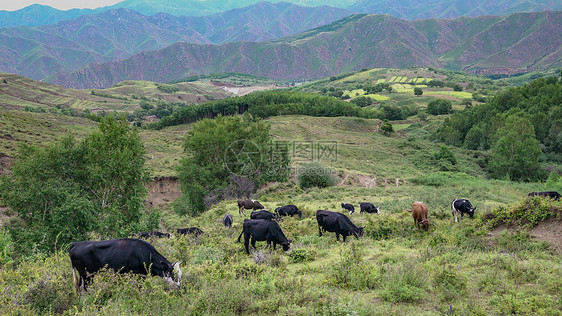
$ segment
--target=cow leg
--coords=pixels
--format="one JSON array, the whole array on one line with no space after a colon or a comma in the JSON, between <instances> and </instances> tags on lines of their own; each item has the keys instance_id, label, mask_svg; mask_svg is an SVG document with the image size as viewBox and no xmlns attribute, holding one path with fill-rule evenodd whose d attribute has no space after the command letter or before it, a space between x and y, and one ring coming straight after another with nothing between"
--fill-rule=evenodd
<instances>
[{"instance_id":1,"label":"cow leg","mask_svg":"<svg viewBox=\"0 0 562 316\"><path fill-rule=\"evenodd\" d=\"M245 233L244 236L244 245L247 253L249 256L249 241L250 237L249 235Z\"/></svg>"},{"instance_id":2,"label":"cow leg","mask_svg":"<svg viewBox=\"0 0 562 316\"><path fill-rule=\"evenodd\" d=\"M339 240L339 233L336 233L336 236L338 242ZM345 237L344 236L344 238L345 238Z\"/></svg>"},{"instance_id":3,"label":"cow leg","mask_svg":"<svg viewBox=\"0 0 562 316\"><path fill-rule=\"evenodd\" d=\"M320 226L318 226L319 230L319 237L322 237L322 230Z\"/></svg>"},{"instance_id":4,"label":"cow leg","mask_svg":"<svg viewBox=\"0 0 562 316\"><path fill-rule=\"evenodd\" d=\"M245 216L244 207L245 206L240 206L239 209L239 215L243 216L241 215Z\"/></svg>"},{"instance_id":5,"label":"cow leg","mask_svg":"<svg viewBox=\"0 0 562 316\"><path fill-rule=\"evenodd\" d=\"M346 242L347 235L346 234L342 234L343 238L343 242Z\"/></svg>"},{"instance_id":6,"label":"cow leg","mask_svg":"<svg viewBox=\"0 0 562 316\"><path fill-rule=\"evenodd\" d=\"M251 244L253 248L257 250L256 245L255 246L256 240L253 238L251 238Z\"/></svg>"},{"instance_id":7,"label":"cow leg","mask_svg":"<svg viewBox=\"0 0 562 316\"><path fill-rule=\"evenodd\" d=\"M458 216L457 212L453 211L453 214L455 218L455 223L459 223L458 222L457 214Z\"/></svg>"}]
</instances>

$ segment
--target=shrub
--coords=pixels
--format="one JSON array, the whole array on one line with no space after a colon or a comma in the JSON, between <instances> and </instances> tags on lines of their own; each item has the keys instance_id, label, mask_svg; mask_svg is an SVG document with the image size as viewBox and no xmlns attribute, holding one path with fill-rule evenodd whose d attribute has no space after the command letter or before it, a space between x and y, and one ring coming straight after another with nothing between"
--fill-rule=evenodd
<instances>
[{"instance_id":1,"label":"shrub","mask_svg":"<svg viewBox=\"0 0 562 316\"><path fill-rule=\"evenodd\" d=\"M303 189L314 187L318 187L320 188L327 187L335 185L335 179L333 175L333 170L318 163L309 163L300 168L298 172L298 178L299 186Z\"/></svg>"},{"instance_id":2,"label":"shrub","mask_svg":"<svg viewBox=\"0 0 562 316\"><path fill-rule=\"evenodd\" d=\"M15 250L14 243L10 235L4 228L0 228L0 268L10 266L13 264L14 250Z\"/></svg>"},{"instance_id":3,"label":"shrub","mask_svg":"<svg viewBox=\"0 0 562 316\"><path fill-rule=\"evenodd\" d=\"M407 262L389 270L385 276L384 284L381 293L381 297L385 300L393 303L404 302L418 302L424 299L425 295L425 291L423 285L425 282L425 274L414 262Z\"/></svg>"},{"instance_id":4,"label":"shrub","mask_svg":"<svg viewBox=\"0 0 562 316\"><path fill-rule=\"evenodd\" d=\"M449 302L450 301L457 297L461 297L465 295L467 284L466 280L458 273L456 267L451 265L447 265L436 275L433 281L434 286L440 291L439 295L441 300Z\"/></svg>"},{"instance_id":5,"label":"shrub","mask_svg":"<svg viewBox=\"0 0 562 316\"><path fill-rule=\"evenodd\" d=\"M427 106L427 113L434 115L449 114L452 109L452 105L451 101L443 99L434 99L429 102Z\"/></svg>"},{"instance_id":6,"label":"shrub","mask_svg":"<svg viewBox=\"0 0 562 316\"><path fill-rule=\"evenodd\" d=\"M314 248L308 249L302 248L298 248L300 249L294 249L289 256L292 260L293 263L297 263L311 261L315 260L317 253L315 249Z\"/></svg>"}]
</instances>

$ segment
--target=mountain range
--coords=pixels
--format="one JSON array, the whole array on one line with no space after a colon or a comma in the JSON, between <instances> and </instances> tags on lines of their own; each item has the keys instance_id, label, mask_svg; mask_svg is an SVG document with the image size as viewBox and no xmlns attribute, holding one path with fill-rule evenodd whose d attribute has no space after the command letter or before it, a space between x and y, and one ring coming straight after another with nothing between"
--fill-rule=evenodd
<instances>
[{"instance_id":1,"label":"mountain range","mask_svg":"<svg viewBox=\"0 0 562 316\"><path fill-rule=\"evenodd\" d=\"M124 9L111 10L96 14L84 15L72 20L62 21L56 24L36 27L13 27L0 29L0 71L14 73L38 80L62 71L71 72L93 62L99 63L127 58L142 51L160 49L181 41L202 44L215 44L239 41L261 41L280 38L326 24L352 14L351 11L326 6L318 7L303 7L288 3L277 3L261 2L255 5L205 17L177 17L162 13L151 16L146 16L132 10Z\"/></svg>"},{"instance_id":2,"label":"mountain range","mask_svg":"<svg viewBox=\"0 0 562 316\"><path fill-rule=\"evenodd\" d=\"M562 10L562 1L555 0L425 0L288 0L282 0L301 6L316 6L329 5L334 7L350 9L356 13L389 14L403 19L454 18L465 16L498 15L507 15L512 13ZM259 0L165 0L126 0L111 6L94 9L74 9L65 11L42 5L35 4L16 11L0 11L0 27L27 26L37 26L57 23L63 20L74 19L86 14L94 14L109 10L124 8L131 9L148 16L160 13L165 13L176 16L204 16L253 5L261 1ZM270 2L281 2L276 0Z\"/></svg>"},{"instance_id":3,"label":"mountain range","mask_svg":"<svg viewBox=\"0 0 562 316\"><path fill-rule=\"evenodd\" d=\"M491 16L451 19L432 19L411 21L400 19L387 15L354 15L317 28L281 39L267 42L238 42L219 45L199 44L181 42L159 50L141 52L125 60L91 64L75 72L60 73L48 79L51 83L74 88L106 88L122 80L133 79L167 82L192 75L221 72L237 72L253 74L275 79L310 79L326 77L357 69L383 67L404 68L412 66L432 66L467 71L478 74L513 73L562 65L562 11L513 14L505 17Z\"/></svg>"},{"instance_id":4,"label":"mountain range","mask_svg":"<svg viewBox=\"0 0 562 316\"><path fill-rule=\"evenodd\" d=\"M456 18L464 16L471 17L490 15L508 15L514 13L562 10L562 1L556 0L356 0L358 1L348 8L359 13L382 14L388 14L400 18L412 20L418 19L439 18Z\"/></svg>"}]
</instances>

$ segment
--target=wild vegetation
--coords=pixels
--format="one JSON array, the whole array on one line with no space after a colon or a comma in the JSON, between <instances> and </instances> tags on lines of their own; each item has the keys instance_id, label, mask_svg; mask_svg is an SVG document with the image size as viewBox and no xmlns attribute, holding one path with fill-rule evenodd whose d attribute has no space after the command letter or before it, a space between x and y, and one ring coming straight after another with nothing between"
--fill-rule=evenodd
<instances>
[{"instance_id":1,"label":"wild vegetation","mask_svg":"<svg viewBox=\"0 0 562 316\"><path fill-rule=\"evenodd\" d=\"M232 134L244 133L262 149L269 142L280 146L290 160L287 178L255 180L258 185L252 196L270 210L286 204L296 204L303 212L303 218L284 218L280 225L287 237L293 239L293 252L271 251L260 241L256 251L247 257L242 244L235 242L243 222L233 197L217 199L218 193L205 199L213 202L196 212L178 207L184 200L147 212L141 223L159 223L159 230L174 233L177 228L197 226L207 233L199 237L178 236L168 239L151 239L151 243L170 261L183 261L184 278L179 290L170 289L161 278L98 273L88 293L74 295L67 246L71 239L64 240L51 229L49 248L40 238L32 237L45 232L26 231L31 238L22 244L22 235L13 234L5 228L0 229L0 288L5 289L0 296L0 314L163 314L178 313L193 314L390 315L417 314L557 314L562 308L560 299L561 247L555 236L547 230L560 228L562 202L525 197L531 191L560 190L562 183L556 172L551 172L547 182L515 182L504 177L488 178L493 152L434 142L432 137L443 125L443 119L464 112L452 106L453 115L410 115L407 123L357 117L368 109L333 97L273 91L193 107L195 114L184 124L171 124L158 130L141 130L130 140L147 145L146 164L160 175L179 175L183 183L201 185L206 191L195 196L203 197L216 188L225 189L228 182L241 183L241 178L233 179L219 164L220 152L233 143ZM2 132L32 143L37 153L15 164L15 171L29 161L29 170L49 170L47 165L70 161L84 149L102 147L104 131L112 131L111 123L122 122L114 131L137 132L122 121L102 121L102 130L96 131L91 121L51 114L5 111L0 117L9 129ZM359 226L365 226L365 236L360 239L351 238L345 243L336 241L332 232L320 238L314 216L317 209L339 211L341 202L357 204L366 201L380 207L381 215L353 213L349 218ZM67 198L56 201L75 203L60 208L65 224L74 219L62 211L98 203L79 198L82 182L55 170L42 176L69 180L64 183L76 191L64 191ZM451 200L463 197L479 208L473 221L465 217L455 225L450 210ZM414 200L421 200L429 207L430 232L416 230L409 210ZM73 238L95 239L113 237L151 227L137 224L111 234L99 228ZM92 170L92 181L107 182L95 175L106 174L94 164L104 162L93 158L79 170ZM79 131L77 140L46 145L40 143L57 139L69 131ZM235 216L233 229L226 229L220 221L227 212ZM557 167L548 161L536 160L537 167ZM25 180L23 174L13 173L6 181ZM37 206L35 211L40 224L44 208ZM2 193L0 206L12 206ZM186 161L190 164L185 177L181 173ZM0 140L15 147L4 135ZM50 130L45 122L57 122ZM41 159L49 153L57 159ZM43 193L55 185L40 187ZM507 120L505 126L522 122ZM241 107L246 116L236 115ZM476 103L469 110L484 106ZM10 216L20 215L12 210Z\"/></svg>"}]
</instances>

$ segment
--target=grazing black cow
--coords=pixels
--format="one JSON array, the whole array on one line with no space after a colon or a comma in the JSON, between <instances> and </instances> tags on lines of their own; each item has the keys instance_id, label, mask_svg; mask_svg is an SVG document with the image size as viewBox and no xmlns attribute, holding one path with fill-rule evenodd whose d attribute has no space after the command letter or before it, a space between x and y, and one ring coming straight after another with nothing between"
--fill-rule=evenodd
<instances>
[{"instance_id":1,"label":"grazing black cow","mask_svg":"<svg viewBox=\"0 0 562 316\"><path fill-rule=\"evenodd\" d=\"M243 229L236 242L240 242L242 234L244 235L244 243L247 254L249 254L249 244L250 238L252 247L256 250L255 241L266 241L269 247L273 242L273 248L275 251L276 244L280 244L285 252L290 249L290 244L292 240L286 238L278 223L274 221L259 219L245 219L243 225Z\"/></svg>"},{"instance_id":2,"label":"grazing black cow","mask_svg":"<svg viewBox=\"0 0 562 316\"><path fill-rule=\"evenodd\" d=\"M354 213L354 206L352 204L346 203L341 203L341 207L346 210L350 212L349 213L350 215Z\"/></svg>"},{"instance_id":3,"label":"grazing black cow","mask_svg":"<svg viewBox=\"0 0 562 316\"><path fill-rule=\"evenodd\" d=\"M284 205L286 206L278 207L275 210L275 212L280 216L290 216L299 215L299 218L302 218L302 211L298 209L298 207L294 205Z\"/></svg>"},{"instance_id":4,"label":"grazing black cow","mask_svg":"<svg viewBox=\"0 0 562 316\"><path fill-rule=\"evenodd\" d=\"M172 236L168 233L164 233L157 231L153 231L151 232L142 232L134 234L136 237L141 238L147 239L153 237L164 238L162 237L169 238Z\"/></svg>"},{"instance_id":5,"label":"grazing black cow","mask_svg":"<svg viewBox=\"0 0 562 316\"><path fill-rule=\"evenodd\" d=\"M185 235L190 234L195 236L196 237L205 233L199 228L197 227L189 227L191 228L187 228L177 229L177 233L180 235Z\"/></svg>"},{"instance_id":6,"label":"grazing black cow","mask_svg":"<svg viewBox=\"0 0 562 316\"><path fill-rule=\"evenodd\" d=\"M250 219L256 219L275 220L279 220L279 216L266 210L261 210L259 211L253 211L250 216Z\"/></svg>"},{"instance_id":7,"label":"grazing black cow","mask_svg":"<svg viewBox=\"0 0 562 316\"><path fill-rule=\"evenodd\" d=\"M473 218L474 212L476 208L471 205L470 201L469 201L465 199L454 199L452 202L451 207L452 213L455 219L455 222L458 222L458 214L460 213L461 217L464 217L465 212L471 218Z\"/></svg>"},{"instance_id":8,"label":"grazing black cow","mask_svg":"<svg viewBox=\"0 0 562 316\"><path fill-rule=\"evenodd\" d=\"M182 273L179 267L180 262L175 263L171 263L164 257L149 243L143 240L137 239L126 238L120 239L97 241L83 241L72 243L69 248L69 253L72 264L75 288L77 294L81 288L85 291L93 274L105 267L119 273L131 273L145 275L157 275L163 278L170 284L180 285ZM174 270L178 270L177 281L174 282Z\"/></svg>"},{"instance_id":9,"label":"grazing black cow","mask_svg":"<svg viewBox=\"0 0 562 316\"><path fill-rule=\"evenodd\" d=\"M375 207L373 204L366 202L361 202L360 205L360 213L362 214L363 212L380 214L380 209L379 207Z\"/></svg>"},{"instance_id":10,"label":"grazing black cow","mask_svg":"<svg viewBox=\"0 0 562 316\"><path fill-rule=\"evenodd\" d=\"M223 223L225 227L231 228L232 226L233 221L233 217L229 214L226 214L223 219Z\"/></svg>"},{"instance_id":11,"label":"grazing black cow","mask_svg":"<svg viewBox=\"0 0 562 316\"><path fill-rule=\"evenodd\" d=\"M262 205L256 200L247 199L245 200L238 200L237 202L239 209L239 214L245 216L245 214L244 209L248 209L257 210L264 209L266 208Z\"/></svg>"},{"instance_id":12,"label":"grazing black cow","mask_svg":"<svg viewBox=\"0 0 562 316\"><path fill-rule=\"evenodd\" d=\"M322 231L335 232L337 241L339 241L339 236L342 235L344 243L346 241L346 237L352 235L358 238L363 236L364 232L364 227L358 227L354 224L351 221L346 215L341 213L323 210L318 210L316 214L316 218L318 223L319 232L319 236L322 237Z\"/></svg>"},{"instance_id":13,"label":"grazing black cow","mask_svg":"<svg viewBox=\"0 0 562 316\"><path fill-rule=\"evenodd\" d=\"M527 195L531 197L535 196L544 197L548 197L552 199L557 201L560 200L561 195L558 192L554 191L548 191L544 192L532 192Z\"/></svg>"}]
</instances>

